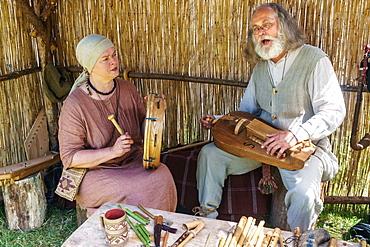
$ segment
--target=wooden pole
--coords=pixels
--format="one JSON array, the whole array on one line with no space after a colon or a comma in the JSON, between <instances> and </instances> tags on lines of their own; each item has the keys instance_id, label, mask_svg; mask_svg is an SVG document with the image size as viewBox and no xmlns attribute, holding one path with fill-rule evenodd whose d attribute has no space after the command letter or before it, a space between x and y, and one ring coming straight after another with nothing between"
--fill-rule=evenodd
<instances>
[{"instance_id":1,"label":"wooden pole","mask_svg":"<svg viewBox=\"0 0 370 247\"><path fill-rule=\"evenodd\" d=\"M2 75L0 75L0 81L4 81L18 78L22 76L38 72L41 72L41 67L32 67L34 68L25 69L20 71L16 71L8 74Z\"/></svg>"},{"instance_id":2,"label":"wooden pole","mask_svg":"<svg viewBox=\"0 0 370 247\"><path fill-rule=\"evenodd\" d=\"M183 75L175 74L169 74L149 73L129 71L126 73L120 73L119 77L126 78L150 79L170 80L181 81L194 82L198 83L213 84L233 86L240 87L247 87L248 83L241 81L212 78L200 77ZM358 92L358 86L345 85L341 85L341 90L347 92ZM65 68L70 72L75 73L81 73L83 68L75 66L70 66ZM364 87L363 92L368 92L366 87Z\"/></svg>"},{"instance_id":3,"label":"wooden pole","mask_svg":"<svg viewBox=\"0 0 370 247\"><path fill-rule=\"evenodd\" d=\"M370 197L354 196L325 196L324 199L324 203L327 204L369 204L370 202Z\"/></svg>"}]
</instances>

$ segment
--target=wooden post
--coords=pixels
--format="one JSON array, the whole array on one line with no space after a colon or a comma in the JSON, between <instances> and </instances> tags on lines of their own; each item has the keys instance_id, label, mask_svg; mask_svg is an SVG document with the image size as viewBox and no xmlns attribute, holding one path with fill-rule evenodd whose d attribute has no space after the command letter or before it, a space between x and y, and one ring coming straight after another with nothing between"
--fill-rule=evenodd
<instances>
[{"instance_id":1,"label":"wooden post","mask_svg":"<svg viewBox=\"0 0 370 247\"><path fill-rule=\"evenodd\" d=\"M4 185L2 188L5 206L5 210L8 228L14 230L21 230L23 231L35 229L41 227L44 222L45 218L47 203L46 203L44 187L40 172L39 172L20 180L15 181L14 184Z\"/></svg>"}]
</instances>

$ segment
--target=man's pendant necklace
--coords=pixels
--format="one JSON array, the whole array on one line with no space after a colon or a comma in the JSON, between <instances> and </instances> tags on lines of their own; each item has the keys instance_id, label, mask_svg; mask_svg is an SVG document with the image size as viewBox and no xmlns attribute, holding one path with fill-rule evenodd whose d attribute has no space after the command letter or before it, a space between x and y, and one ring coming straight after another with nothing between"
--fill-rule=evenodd
<instances>
[{"instance_id":1,"label":"man's pendant necklace","mask_svg":"<svg viewBox=\"0 0 370 247\"><path fill-rule=\"evenodd\" d=\"M276 86L273 80L272 73L271 73L269 64L267 62L267 67L270 79L270 80L272 87L272 92L275 96L277 93L277 91ZM284 77L286 64L288 52L287 52L284 59L285 59L284 62L282 76L281 81L282 81Z\"/></svg>"}]
</instances>

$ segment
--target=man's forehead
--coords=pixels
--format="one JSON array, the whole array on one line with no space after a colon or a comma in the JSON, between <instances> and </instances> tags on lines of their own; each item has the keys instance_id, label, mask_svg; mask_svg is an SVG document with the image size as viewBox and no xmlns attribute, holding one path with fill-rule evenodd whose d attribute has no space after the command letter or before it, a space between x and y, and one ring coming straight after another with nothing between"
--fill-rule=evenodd
<instances>
[{"instance_id":1,"label":"man's forehead","mask_svg":"<svg viewBox=\"0 0 370 247\"><path fill-rule=\"evenodd\" d=\"M252 19L252 25L254 25L258 23L261 23L266 21L270 21L275 19L276 15L275 11L271 8L269 7L265 7L260 9L259 9L253 14Z\"/></svg>"}]
</instances>

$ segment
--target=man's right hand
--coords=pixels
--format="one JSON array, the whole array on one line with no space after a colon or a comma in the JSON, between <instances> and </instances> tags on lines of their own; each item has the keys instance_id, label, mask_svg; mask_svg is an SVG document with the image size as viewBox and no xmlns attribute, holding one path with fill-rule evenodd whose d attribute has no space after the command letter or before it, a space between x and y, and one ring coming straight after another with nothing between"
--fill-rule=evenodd
<instances>
[{"instance_id":1,"label":"man's right hand","mask_svg":"<svg viewBox=\"0 0 370 247\"><path fill-rule=\"evenodd\" d=\"M203 128L207 130L211 129L212 127L212 123L215 118L213 115L209 114L208 114L204 116L200 119L200 123L201 123Z\"/></svg>"}]
</instances>

